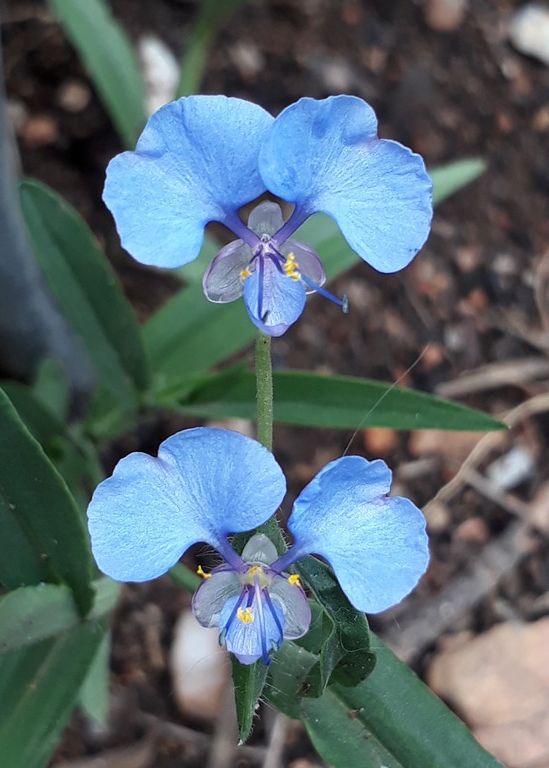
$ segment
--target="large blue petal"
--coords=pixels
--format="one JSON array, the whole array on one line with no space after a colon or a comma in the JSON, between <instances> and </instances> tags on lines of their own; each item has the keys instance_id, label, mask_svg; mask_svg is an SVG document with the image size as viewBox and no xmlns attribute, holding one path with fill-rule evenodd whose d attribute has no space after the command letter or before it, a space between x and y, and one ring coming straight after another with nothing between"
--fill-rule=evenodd
<instances>
[{"instance_id":1,"label":"large blue petal","mask_svg":"<svg viewBox=\"0 0 549 768\"><path fill-rule=\"evenodd\" d=\"M157 459L142 453L134 453L119 461L112 476L98 485L88 509L88 516L93 552L100 569L112 578L123 581L142 581L154 578L168 570L192 544L202 541L223 550L225 534L249 530L259 525L275 512L284 495L286 486L284 476L272 454L259 443L236 432L220 429L198 428L179 432L161 443Z\"/></svg>"},{"instance_id":2,"label":"large blue petal","mask_svg":"<svg viewBox=\"0 0 549 768\"><path fill-rule=\"evenodd\" d=\"M244 285L243 298L250 318L256 327L265 333L272 336L280 336L300 317L304 309L306 301L306 291L302 282L291 278L280 272L270 259L265 259L263 269L256 267L251 276L245 280Z\"/></svg>"},{"instance_id":3,"label":"large blue petal","mask_svg":"<svg viewBox=\"0 0 549 768\"><path fill-rule=\"evenodd\" d=\"M339 582L352 604L359 610L372 613L381 611L397 603L412 590L426 569L428 562L428 544L425 529L425 520L420 510L406 498L386 496L392 476L384 462L380 460L369 462L361 457L351 456L332 461L315 477L296 500L288 525L295 539L296 550L299 554L314 553L324 557L331 565Z\"/></svg>"},{"instance_id":4,"label":"large blue petal","mask_svg":"<svg viewBox=\"0 0 549 768\"><path fill-rule=\"evenodd\" d=\"M227 215L264 192L265 187L257 168L259 150L274 119L259 106L243 100L221 96L190 96L170 103L158 110L149 120L138 142L135 152L125 152L115 157L109 164L103 198L114 216L123 246L136 259L145 264L166 267L176 267L192 261L200 252L205 224L212 220L223 221Z\"/></svg>"},{"instance_id":5,"label":"large blue petal","mask_svg":"<svg viewBox=\"0 0 549 768\"><path fill-rule=\"evenodd\" d=\"M276 119L260 153L259 162L260 171L268 189L284 199L295 203L309 214L321 211L334 217L351 247L372 266L382 272L394 272L406 266L425 242L429 232L432 215L431 182L421 157L396 142L378 139L376 114L367 103L357 97L341 95L318 101L310 98L303 98L283 111Z\"/></svg>"}]
</instances>

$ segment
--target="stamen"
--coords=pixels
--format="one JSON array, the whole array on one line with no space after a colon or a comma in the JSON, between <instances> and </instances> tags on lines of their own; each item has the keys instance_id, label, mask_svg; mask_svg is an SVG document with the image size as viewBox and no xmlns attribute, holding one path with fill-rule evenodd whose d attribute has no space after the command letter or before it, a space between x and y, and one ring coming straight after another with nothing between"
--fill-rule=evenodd
<instances>
[{"instance_id":1,"label":"stamen","mask_svg":"<svg viewBox=\"0 0 549 768\"><path fill-rule=\"evenodd\" d=\"M296 586L301 587L301 585L300 578L298 574L290 574L292 575L288 576L288 581L292 586Z\"/></svg>"},{"instance_id":2,"label":"stamen","mask_svg":"<svg viewBox=\"0 0 549 768\"><path fill-rule=\"evenodd\" d=\"M290 252L287 257L283 265L283 268L285 275L296 281L300 279L301 275L299 271L299 265L293 252Z\"/></svg>"},{"instance_id":3,"label":"stamen","mask_svg":"<svg viewBox=\"0 0 549 768\"><path fill-rule=\"evenodd\" d=\"M252 275L252 271L247 267L240 271L239 276L242 281L243 281L247 279Z\"/></svg>"},{"instance_id":4,"label":"stamen","mask_svg":"<svg viewBox=\"0 0 549 768\"><path fill-rule=\"evenodd\" d=\"M258 260L259 264L258 297L258 317L264 322L263 313L263 289L264 267L263 258L260 256Z\"/></svg>"},{"instance_id":5,"label":"stamen","mask_svg":"<svg viewBox=\"0 0 549 768\"><path fill-rule=\"evenodd\" d=\"M200 564L196 570L197 575L201 577L206 580L207 579L211 578L211 573L208 573L204 571L201 565Z\"/></svg>"},{"instance_id":6,"label":"stamen","mask_svg":"<svg viewBox=\"0 0 549 768\"><path fill-rule=\"evenodd\" d=\"M265 619L263 611L263 604L262 600L263 598L262 591L256 578L255 585L255 600L258 612L259 626L259 630L261 642L262 654L262 659L265 665L269 665L271 660L270 661L269 653L267 648L266 635Z\"/></svg>"},{"instance_id":7,"label":"stamen","mask_svg":"<svg viewBox=\"0 0 549 768\"><path fill-rule=\"evenodd\" d=\"M349 301L347 296L345 295L340 299L330 292L310 279L305 275L301 273L301 278L305 285L334 303L341 307L343 314L349 314Z\"/></svg>"},{"instance_id":8,"label":"stamen","mask_svg":"<svg viewBox=\"0 0 549 768\"><path fill-rule=\"evenodd\" d=\"M239 607L236 615L238 620L245 624L253 623L255 619L254 614L252 608L248 607L244 608Z\"/></svg>"},{"instance_id":9,"label":"stamen","mask_svg":"<svg viewBox=\"0 0 549 768\"><path fill-rule=\"evenodd\" d=\"M231 626L241 607L242 603L248 592L248 588L246 586L241 592L237 601L236 602L226 623L220 634L220 643L223 644L225 643L225 639Z\"/></svg>"}]
</instances>

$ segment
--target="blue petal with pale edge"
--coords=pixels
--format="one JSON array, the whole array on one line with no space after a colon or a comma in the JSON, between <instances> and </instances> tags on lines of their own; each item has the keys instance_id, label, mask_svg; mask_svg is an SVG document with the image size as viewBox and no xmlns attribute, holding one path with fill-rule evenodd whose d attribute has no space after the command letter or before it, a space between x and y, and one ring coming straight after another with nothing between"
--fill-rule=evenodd
<instances>
[{"instance_id":1,"label":"blue petal with pale edge","mask_svg":"<svg viewBox=\"0 0 549 768\"><path fill-rule=\"evenodd\" d=\"M243 295L246 308L251 319L255 326L265 333L272 336L280 336L300 317L304 309L306 301L306 290L301 281L292 279L279 271L270 259L264 259L263 279L261 283L261 270L257 266L250 277L245 280ZM261 317L259 296L262 286Z\"/></svg>"},{"instance_id":2,"label":"blue petal with pale edge","mask_svg":"<svg viewBox=\"0 0 549 768\"><path fill-rule=\"evenodd\" d=\"M149 120L138 142L135 152L125 152L115 157L109 164L103 198L114 216L122 245L137 260L145 264L163 267L175 267L188 263L198 256L202 244L205 224L211 221L223 221L228 212L233 212L265 191L265 186L258 172L258 154L274 118L259 106L243 100L221 96L189 96L170 103L159 109Z\"/></svg>"},{"instance_id":3,"label":"blue petal with pale edge","mask_svg":"<svg viewBox=\"0 0 549 768\"><path fill-rule=\"evenodd\" d=\"M229 533L246 531L260 525L274 513L284 497L286 485L282 471L271 453L256 441L228 429L196 428L177 433L161 443L157 459L142 453L133 453L120 461L111 476L99 485L87 510L93 552L99 568L114 579L122 581L143 581L157 577L168 570L193 543L206 542L217 548L223 545L223 537Z\"/></svg>"},{"instance_id":4,"label":"blue petal with pale edge","mask_svg":"<svg viewBox=\"0 0 549 768\"><path fill-rule=\"evenodd\" d=\"M238 596L243 589L237 572L222 565L219 569L214 569L200 585L192 597L192 612L201 625L207 627L219 626L221 613L227 600Z\"/></svg>"},{"instance_id":5,"label":"blue petal with pale edge","mask_svg":"<svg viewBox=\"0 0 549 768\"><path fill-rule=\"evenodd\" d=\"M357 97L342 95L320 100L303 98L283 111L276 119L259 156L260 171L266 185L271 192L305 209L308 213L325 212L335 219L350 246L375 269L388 273L396 271L407 265L424 243L428 235L432 216L431 182L421 157L399 143L378 138L376 114L367 103Z\"/></svg>"},{"instance_id":6,"label":"blue petal with pale edge","mask_svg":"<svg viewBox=\"0 0 549 768\"><path fill-rule=\"evenodd\" d=\"M250 607L253 613L254 619L251 623L243 623L234 615L234 611L239 601L239 597L230 598L225 604L220 617L221 639L227 650L233 653L242 664L250 664L261 658L265 659L271 651L278 649L283 640L284 614L276 603L271 602L275 617L262 594L259 598L255 592L251 604L243 602L240 607Z\"/></svg>"},{"instance_id":7,"label":"blue petal with pale edge","mask_svg":"<svg viewBox=\"0 0 549 768\"><path fill-rule=\"evenodd\" d=\"M359 610L371 613L382 611L402 600L414 587L426 569L429 557L424 515L412 502L403 497L387 497L392 475L382 460L370 462L360 457L353 456L339 459L330 463L314 478L297 499L288 523L300 556L312 552L323 557L330 563L342 588L353 605Z\"/></svg>"},{"instance_id":8,"label":"blue petal with pale edge","mask_svg":"<svg viewBox=\"0 0 549 768\"><path fill-rule=\"evenodd\" d=\"M273 603L278 605L284 617L284 639L296 639L301 637L308 631L311 621L311 609L306 595L300 584L290 584L287 578L276 576L269 588L269 594Z\"/></svg>"}]
</instances>

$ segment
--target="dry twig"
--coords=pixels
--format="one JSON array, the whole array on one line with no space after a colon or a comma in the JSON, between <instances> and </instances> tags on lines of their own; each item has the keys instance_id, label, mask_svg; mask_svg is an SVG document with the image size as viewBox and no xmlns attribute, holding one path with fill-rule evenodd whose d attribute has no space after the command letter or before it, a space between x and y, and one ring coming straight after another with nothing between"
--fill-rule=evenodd
<instances>
[{"instance_id":1,"label":"dry twig","mask_svg":"<svg viewBox=\"0 0 549 768\"><path fill-rule=\"evenodd\" d=\"M506 438L505 433L495 432L484 436L467 458L454 478L440 490L426 508L438 501L446 503L468 484L485 497L497 503L519 519L510 524L505 532L487 545L466 573L457 575L441 592L412 612L394 612L395 624L382 635L401 658L409 662L413 660L495 588L501 579L513 570L531 550L532 542L529 531L529 505L499 488L476 470L476 466ZM530 416L549 411L549 393L543 393L527 400L506 414L503 420L510 428L516 426Z\"/></svg>"}]
</instances>

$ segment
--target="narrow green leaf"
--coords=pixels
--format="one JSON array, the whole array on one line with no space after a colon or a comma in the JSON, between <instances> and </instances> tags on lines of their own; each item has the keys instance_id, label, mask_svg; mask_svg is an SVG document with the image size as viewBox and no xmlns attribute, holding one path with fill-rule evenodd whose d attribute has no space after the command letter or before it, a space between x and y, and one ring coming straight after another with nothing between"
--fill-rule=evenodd
<instances>
[{"instance_id":1,"label":"narrow green leaf","mask_svg":"<svg viewBox=\"0 0 549 768\"><path fill-rule=\"evenodd\" d=\"M133 148L146 119L144 103L144 87L143 80L133 48L124 30L113 17L105 0L50 0L51 5L70 40L77 50L124 144L129 148Z\"/></svg>"},{"instance_id":2,"label":"narrow green leaf","mask_svg":"<svg viewBox=\"0 0 549 768\"><path fill-rule=\"evenodd\" d=\"M91 582L92 560L81 516L64 482L45 455L43 449L23 424L5 393L0 390L0 496L0 583L11 589L44 581L63 581L71 587L81 612L85 614L91 605L93 594Z\"/></svg>"},{"instance_id":3,"label":"narrow green leaf","mask_svg":"<svg viewBox=\"0 0 549 768\"><path fill-rule=\"evenodd\" d=\"M249 320L240 300L226 305L211 304L204 298L200 284L193 284L170 299L145 325L145 341L156 377L155 386L156 391L162 393L174 388L184 380L187 373L206 370L248 346L255 337L255 328ZM323 262L329 281L335 278L362 260L350 249L334 221L327 216L319 214L308 220L296 233L295 238L307 243L318 252ZM434 183L434 200L438 203L478 176L484 167L479 160L464 160L434 169L431 173Z\"/></svg>"},{"instance_id":4,"label":"narrow green leaf","mask_svg":"<svg viewBox=\"0 0 549 768\"><path fill-rule=\"evenodd\" d=\"M190 373L203 372L220 361L237 352L255 338L256 330L247 315L242 302L220 305L210 303L204 297L201 285L196 284L184 289L167 302L144 326L144 338L152 369L155 373L154 389L159 392L165 391L186 380Z\"/></svg>"},{"instance_id":5,"label":"narrow green leaf","mask_svg":"<svg viewBox=\"0 0 549 768\"><path fill-rule=\"evenodd\" d=\"M300 707L301 717L318 752L334 768L347 768L353 765L359 765L365 768L481 768L502 768L499 762L481 747L463 723L378 639L375 649L377 663L371 675L357 687L330 686L321 698L315 699L302 699Z\"/></svg>"},{"instance_id":6,"label":"narrow green leaf","mask_svg":"<svg viewBox=\"0 0 549 768\"><path fill-rule=\"evenodd\" d=\"M81 687L104 633L103 628L95 622L86 622L52 640L0 656L0 753L3 765L10 768L42 768L46 765L75 704Z\"/></svg>"},{"instance_id":7,"label":"narrow green leaf","mask_svg":"<svg viewBox=\"0 0 549 768\"><path fill-rule=\"evenodd\" d=\"M53 442L60 436L66 436L66 423L62 421L35 396L32 389L28 386L14 381L2 381L1 385L3 390L17 410L18 415L32 434L48 454Z\"/></svg>"},{"instance_id":8,"label":"narrow green leaf","mask_svg":"<svg viewBox=\"0 0 549 768\"><path fill-rule=\"evenodd\" d=\"M68 321L82 340L98 373L100 383L111 392L125 405L135 403L135 389L145 389L148 383L148 367L138 326L131 306L124 296L114 273L95 238L79 214L58 195L41 183L28 180L20 185L21 205L37 258L50 288Z\"/></svg>"},{"instance_id":9,"label":"narrow green leaf","mask_svg":"<svg viewBox=\"0 0 549 768\"><path fill-rule=\"evenodd\" d=\"M93 721L101 725L105 724L108 716L109 702L109 668L111 641L110 633L106 632L97 650L80 691L79 702L80 707L86 716Z\"/></svg>"},{"instance_id":10,"label":"narrow green leaf","mask_svg":"<svg viewBox=\"0 0 549 768\"><path fill-rule=\"evenodd\" d=\"M186 45L181 63L180 80L177 93L178 97L185 96L198 92L202 81L210 48L215 38L235 10L248 0L200 0L198 13Z\"/></svg>"},{"instance_id":11,"label":"narrow green leaf","mask_svg":"<svg viewBox=\"0 0 549 768\"><path fill-rule=\"evenodd\" d=\"M485 413L421 392L398 387L373 380L339 376L329 376L306 372L284 371L274 373L274 389L275 393L274 414L275 421L294 425L351 429L376 426L404 429L436 428L452 430L483 431L504 429L505 425ZM255 411L255 379L251 372L237 368L212 376L175 404L182 412L216 418L231 417L253 419Z\"/></svg>"},{"instance_id":12,"label":"narrow green leaf","mask_svg":"<svg viewBox=\"0 0 549 768\"><path fill-rule=\"evenodd\" d=\"M60 420L65 420L68 413L69 400L70 394L67 380L60 365L56 360L50 359L45 359L39 366L37 374L32 386L32 391L35 397L46 409Z\"/></svg>"},{"instance_id":13,"label":"narrow green leaf","mask_svg":"<svg viewBox=\"0 0 549 768\"><path fill-rule=\"evenodd\" d=\"M459 160L431 170L430 174L433 182L433 198L435 204L442 202L445 199L471 183L483 174L486 169L486 164L481 158L469 158Z\"/></svg>"},{"instance_id":14,"label":"narrow green leaf","mask_svg":"<svg viewBox=\"0 0 549 768\"><path fill-rule=\"evenodd\" d=\"M264 662L258 661L250 665L244 665L231 655L233 684L240 742L245 743L248 739L252 730L254 717L259 699L262 694L268 669Z\"/></svg>"},{"instance_id":15,"label":"narrow green leaf","mask_svg":"<svg viewBox=\"0 0 549 768\"><path fill-rule=\"evenodd\" d=\"M0 598L0 655L50 638L59 633L72 628L79 624L81 619L70 590L66 585L44 584L21 587L10 592ZM89 618L103 618L114 608L120 592L120 586L108 578L101 578L94 583L95 597Z\"/></svg>"},{"instance_id":16,"label":"narrow green leaf","mask_svg":"<svg viewBox=\"0 0 549 768\"><path fill-rule=\"evenodd\" d=\"M40 444L48 457L65 481L81 509L85 509L89 500L89 491L104 477L96 447L89 440L77 430L71 430L66 421L59 418L34 394L35 389L17 382L8 381L1 384L25 425Z\"/></svg>"},{"instance_id":17,"label":"narrow green leaf","mask_svg":"<svg viewBox=\"0 0 549 768\"><path fill-rule=\"evenodd\" d=\"M222 247L215 238L206 231L202 248L197 259L190 263L176 269L175 273L187 283L194 284L192 283L202 284L202 279L205 271L211 261L220 249Z\"/></svg>"},{"instance_id":18,"label":"narrow green leaf","mask_svg":"<svg viewBox=\"0 0 549 768\"><path fill-rule=\"evenodd\" d=\"M172 580L176 585L181 587L188 592L192 594L199 586L202 580L197 574L182 563L179 563L170 569L169 574Z\"/></svg>"}]
</instances>

